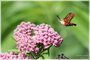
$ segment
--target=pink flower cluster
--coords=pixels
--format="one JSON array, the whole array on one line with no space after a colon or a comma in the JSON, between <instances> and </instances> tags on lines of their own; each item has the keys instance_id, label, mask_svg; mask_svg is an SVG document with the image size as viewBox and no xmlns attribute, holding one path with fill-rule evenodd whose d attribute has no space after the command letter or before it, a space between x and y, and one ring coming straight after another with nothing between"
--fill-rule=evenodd
<instances>
[{"instance_id":1,"label":"pink flower cluster","mask_svg":"<svg viewBox=\"0 0 90 60\"><path fill-rule=\"evenodd\" d=\"M0 54L0 60L8 60L19 59L20 57L19 56L14 54L4 53L5 54Z\"/></svg>"},{"instance_id":2,"label":"pink flower cluster","mask_svg":"<svg viewBox=\"0 0 90 60\"><path fill-rule=\"evenodd\" d=\"M18 25L14 32L14 37L17 43L17 47L21 53L30 52L32 51L36 53L39 51L39 47L36 45L42 43L44 45L44 49L48 48L50 45L56 46L60 46L60 44L63 40L59 34L49 25L45 24L36 25L32 23L28 22L23 22L19 25Z\"/></svg>"},{"instance_id":3,"label":"pink flower cluster","mask_svg":"<svg viewBox=\"0 0 90 60\"><path fill-rule=\"evenodd\" d=\"M45 49L46 48L47 48L51 45L56 46L60 46L60 44L63 40L60 35L56 32L55 32L53 28L50 27L52 26L45 24L39 24L41 25L37 25L37 28L35 32L35 39L36 43L43 43Z\"/></svg>"},{"instance_id":4,"label":"pink flower cluster","mask_svg":"<svg viewBox=\"0 0 90 60\"><path fill-rule=\"evenodd\" d=\"M10 53L6 53L0 54L0 60L25 60L29 59L30 60L31 58L31 56L28 56L28 57L24 54L19 54L21 53L18 54L14 52L8 52Z\"/></svg>"},{"instance_id":5,"label":"pink flower cluster","mask_svg":"<svg viewBox=\"0 0 90 60\"><path fill-rule=\"evenodd\" d=\"M26 22L23 22L19 25L18 25L14 33L14 37L17 43L17 48L18 48L20 52L24 53L25 52L35 51L36 52L39 50L36 46L36 44L33 39L32 36L33 38L32 34L33 34L36 27L35 24L31 24L30 22L24 23Z\"/></svg>"}]
</instances>

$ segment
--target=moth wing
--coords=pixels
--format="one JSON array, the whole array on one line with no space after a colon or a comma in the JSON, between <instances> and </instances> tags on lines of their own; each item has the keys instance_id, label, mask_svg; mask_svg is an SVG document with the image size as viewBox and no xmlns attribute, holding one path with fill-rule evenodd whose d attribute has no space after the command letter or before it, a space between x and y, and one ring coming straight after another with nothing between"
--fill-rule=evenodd
<instances>
[{"instance_id":1,"label":"moth wing","mask_svg":"<svg viewBox=\"0 0 90 60\"><path fill-rule=\"evenodd\" d=\"M68 15L63 19L66 23L70 23L72 19L75 15L74 13L68 13L70 14L66 14Z\"/></svg>"}]
</instances>

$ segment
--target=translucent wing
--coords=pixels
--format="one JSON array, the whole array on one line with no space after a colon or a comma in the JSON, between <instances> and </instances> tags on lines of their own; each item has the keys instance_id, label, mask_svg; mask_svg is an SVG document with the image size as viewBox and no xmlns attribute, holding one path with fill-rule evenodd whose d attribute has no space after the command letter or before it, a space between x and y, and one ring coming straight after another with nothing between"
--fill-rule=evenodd
<instances>
[{"instance_id":1,"label":"translucent wing","mask_svg":"<svg viewBox=\"0 0 90 60\"><path fill-rule=\"evenodd\" d=\"M64 19L63 18L64 22L69 23L70 23L70 22L75 15L74 13L71 13L67 14L67 15Z\"/></svg>"}]
</instances>

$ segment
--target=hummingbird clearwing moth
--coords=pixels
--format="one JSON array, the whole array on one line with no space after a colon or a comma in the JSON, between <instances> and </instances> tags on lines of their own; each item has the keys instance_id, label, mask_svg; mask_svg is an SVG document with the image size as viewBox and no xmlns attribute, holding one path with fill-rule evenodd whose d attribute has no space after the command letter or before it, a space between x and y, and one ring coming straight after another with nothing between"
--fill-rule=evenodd
<instances>
[{"instance_id":1,"label":"hummingbird clearwing moth","mask_svg":"<svg viewBox=\"0 0 90 60\"><path fill-rule=\"evenodd\" d=\"M71 13L68 13L64 19L60 19L60 18L61 17L57 16L59 19L60 20L62 21L59 21L62 25L67 26L76 26L76 24L71 22L71 21L75 15L76 14L69 12Z\"/></svg>"}]
</instances>

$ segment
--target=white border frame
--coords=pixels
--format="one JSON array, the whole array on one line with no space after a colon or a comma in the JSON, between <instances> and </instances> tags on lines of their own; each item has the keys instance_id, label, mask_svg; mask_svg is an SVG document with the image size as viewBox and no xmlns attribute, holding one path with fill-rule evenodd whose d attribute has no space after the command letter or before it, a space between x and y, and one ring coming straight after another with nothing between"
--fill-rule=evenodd
<instances>
[{"instance_id":1,"label":"white border frame","mask_svg":"<svg viewBox=\"0 0 90 60\"><path fill-rule=\"evenodd\" d=\"M0 54L1 52L1 1L89 1L89 37L90 35L90 0L0 0ZM90 47L89 50L89 59L64 59L67 60L89 60L90 58ZM89 38L89 48L90 46L90 36ZM49 59L50 60L59 60L57 59ZM49 60L47 59L45 59L45 60ZM60 60L61 60L61 59L60 58ZM63 60L63 59L62 58L62 60Z\"/></svg>"}]
</instances>

